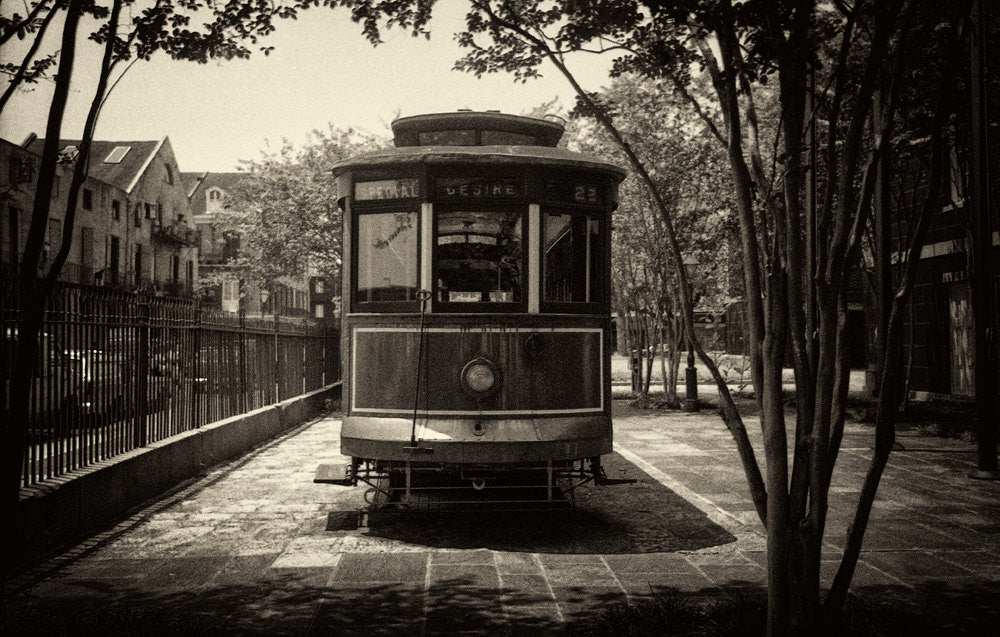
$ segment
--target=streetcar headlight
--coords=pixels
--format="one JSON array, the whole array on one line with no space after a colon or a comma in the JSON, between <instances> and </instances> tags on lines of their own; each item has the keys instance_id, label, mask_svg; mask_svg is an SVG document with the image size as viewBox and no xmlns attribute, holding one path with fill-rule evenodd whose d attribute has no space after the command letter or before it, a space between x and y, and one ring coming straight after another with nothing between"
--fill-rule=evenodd
<instances>
[{"instance_id":1,"label":"streetcar headlight","mask_svg":"<svg viewBox=\"0 0 1000 637\"><path fill-rule=\"evenodd\" d=\"M499 371L491 361L482 358L478 358L466 364L461 373L461 380L463 388L471 395L478 397L486 396L497 389L499 378Z\"/></svg>"}]
</instances>

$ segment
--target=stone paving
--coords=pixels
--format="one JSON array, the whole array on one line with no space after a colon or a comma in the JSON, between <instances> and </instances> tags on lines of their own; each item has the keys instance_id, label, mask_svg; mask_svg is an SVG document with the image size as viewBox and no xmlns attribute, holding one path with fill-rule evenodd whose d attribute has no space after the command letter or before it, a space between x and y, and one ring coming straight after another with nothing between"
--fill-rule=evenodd
<instances>
[{"instance_id":1,"label":"stone paving","mask_svg":"<svg viewBox=\"0 0 1000 637\"><path fill-rule=\"evenodd\" d=\"M585 542L567 550L512 549L471 525L446 541L431 526L420 532L420 522L398 522L390 534L371 528L337 530L337 516L363 506L363 489L312 482L318 464L344 462L337 452L340 421L335 416L316 420L214 472L9 585L7 630L32 625L35 635L67 629L69 633L334 635L368 634L549 634L609 605L671 588L687 591L763 584L764 541L731 438L716 415L654 412L615 419L617 457L642 479L636 487L602 487L636 509L622 514L640 520L634 533L656 528L662 542L637 551L636 544L605 539L600 551ZM930 587L969 595L1000 582L1000 483L967 479L976 455L972 443L902 433L884 477L853 587L891 587L904 591ZM871 428L848 425L830 498L830 522L822 576L830 580L871 450ZM628 496L647 482L684 501L660 511L650 500ZM756 442L760 428L753 420L747 424ZM693 535L702 538L699 544L685 544Z\"/></svg>"}]
</instances>

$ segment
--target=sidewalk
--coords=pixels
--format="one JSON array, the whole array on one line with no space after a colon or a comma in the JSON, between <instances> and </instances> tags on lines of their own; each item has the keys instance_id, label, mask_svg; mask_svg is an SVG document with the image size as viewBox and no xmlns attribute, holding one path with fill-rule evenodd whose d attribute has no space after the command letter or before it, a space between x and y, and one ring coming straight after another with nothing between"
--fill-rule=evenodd
<instances>
[{"instance_id":1,"label":"sidewalk","mask_svg":"<svg viewBox=\"0 0 1000 637\"><path fill-rule=\"evenodd\" d=\"M343 528L346 514L362 505L365 490L311 482L318 464L342 462L338 454L339 419L317 420L213 473L11 584L9 607L19 618L4 628L30 626L32 634L47 634L69 626L72 633L324 635L433 634L548 634L610 604L669 588L692 591L731 586L760 586L764 580L764 543L730 436L718 417L710 413L652 412L616 419L616 454L609 458L615 473L638 479L636 485L605 487L586 493L579 512L459 521L438 515L390 520L366 529ZM1000 483L969 480L966 475L976 459L973 444L901 433L902 451L894 451L881 487L854 584L855 591L933 591L975 600L980 593L1000 588ZM849 424L831 494L824 578L831 578L871 449L871 429ZM747 422L752 438L759 439L759 425Z\"/></svg>"}]
</instances>

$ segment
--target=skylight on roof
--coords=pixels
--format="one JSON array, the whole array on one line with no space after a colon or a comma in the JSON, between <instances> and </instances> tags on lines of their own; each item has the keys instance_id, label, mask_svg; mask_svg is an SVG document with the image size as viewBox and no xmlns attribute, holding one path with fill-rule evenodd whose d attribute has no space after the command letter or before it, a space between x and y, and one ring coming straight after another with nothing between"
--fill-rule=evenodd
<instances>
[{"instance_id":1,"label":"skylight on roof","mask_svg":"<svg viewBox=\"0 0 1000 637\"><path fill-rule=\"evenodd\" d=\"M131 148L130 146L116 146L108 155L103 162L108 163L116 164L122 161Z\"/></svg>"}]
</instances>

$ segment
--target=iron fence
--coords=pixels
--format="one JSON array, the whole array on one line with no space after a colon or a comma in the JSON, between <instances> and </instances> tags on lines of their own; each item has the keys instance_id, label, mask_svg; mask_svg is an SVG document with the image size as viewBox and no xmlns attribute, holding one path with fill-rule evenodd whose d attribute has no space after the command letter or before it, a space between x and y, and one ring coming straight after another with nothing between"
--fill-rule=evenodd
<instances>
[{"instance_id":1,"label":"iron fence","mask_svg":"<svg viewBox=\"0 0 1000 637\"><path fill-rule=\"evenodd\" d=\"M288 317L251 318L200 307L197 301L165 298L139 293L67 284L59 286L48 302L31 380L29 416L24 424L28 435L22 466L22 484L30 485L202 426L323 387L339 379L339 330ZM10 387L18 338L19 309L14 281L5 280L2 292L3 337L0 347L4 419L10 418Z\"/></svg>"}]
</instances>

